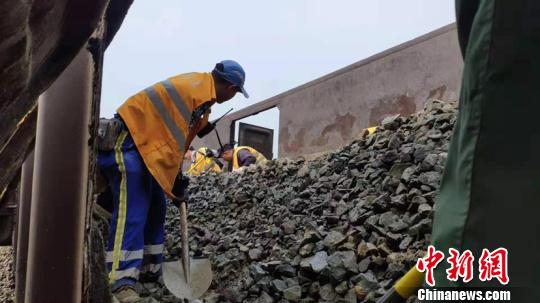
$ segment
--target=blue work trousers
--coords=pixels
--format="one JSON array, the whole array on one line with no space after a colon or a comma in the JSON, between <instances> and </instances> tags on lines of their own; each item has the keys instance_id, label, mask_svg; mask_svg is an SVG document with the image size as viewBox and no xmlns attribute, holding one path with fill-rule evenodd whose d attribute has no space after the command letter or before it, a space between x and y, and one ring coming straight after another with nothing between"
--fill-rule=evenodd
<instances>
[{"instance_id":1,"label":"blue work trousers","mask_svg":"<svg viewBox=\"0 0 540 303\"><path fill-rule=\"evenodd\" d=\"M112 200L112 219L109 234L106 259L109 272L109 277L113 291L123 285L136 283L141 273L147 273L158 277L161 273L161 266L163 259L164 227L166 212L166 199L163 191L157 182L148 170L131 137L127 131L123 131L117 140L114 151L106 152L99 152L98 161L101 172L107 179Z\"/></svg>"}]
</instances>

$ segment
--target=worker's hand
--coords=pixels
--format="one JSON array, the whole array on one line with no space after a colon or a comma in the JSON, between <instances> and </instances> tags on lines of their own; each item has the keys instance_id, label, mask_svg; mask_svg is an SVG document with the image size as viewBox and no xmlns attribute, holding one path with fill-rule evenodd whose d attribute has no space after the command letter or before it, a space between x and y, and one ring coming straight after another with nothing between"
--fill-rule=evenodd
<instances>
[{"instance_id":1,"label":"worker's hand","mask_svg":"<svg viewBox=\"0 0 540 303\"><path fill-rule=\"evenodd\" d=\"M208 123L205 127L200 130L197 134L198 137L201 138L205 136L211 132L213 130L214 130L216 125L213 123Z\"/></svg>"},{"instance_id":2,"label":"worker's hand","mask_svg":"<svg viewBox=\"0 0 540 303\"><path fill-rule=\"evenodd\" d=\"M236 170L232 172L234 173L239 174L244 174L244 173L247 168L248 167L241 167Z\"/></svg>"},{"instance_id":3,"label":"worker's hand","mask_svg":"<svg viewBox=\"0 0 540 303\"><path fill-rule=\"evenodd\" d=\"M172 204L178 208L180 208L181 204L184 201L182 201L175 197L173 197L169 200L171 200ZM187 201L186 202L187 204Z\"/></svg>"},{"instance_id":4,"label":"worker's hand","mask_svg":"<svg viewBox=\"0 0 540 303\"><path fill-rule=\"evenodd\" d=\"M174 205L179 206L181 202L183 202L187 203L189 198L188 190L187 190L189 183L189 178L185 176L181 175L178 175L173 186L172 193L175 197L172 197L173 203Z\"/></svg>"}]
</instances>

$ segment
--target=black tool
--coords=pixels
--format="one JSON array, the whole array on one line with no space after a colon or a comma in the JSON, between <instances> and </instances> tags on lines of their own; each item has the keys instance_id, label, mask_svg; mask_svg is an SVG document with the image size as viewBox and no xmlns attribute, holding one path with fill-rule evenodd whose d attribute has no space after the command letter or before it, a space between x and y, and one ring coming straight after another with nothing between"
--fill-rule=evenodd
<instances>
[{"instance_id":1,"label":"black tool","mask_svg":"<svg viewBox=\"0 0 540 303\"><path fill-rule=\"evenodd\" d=\"M223 118L234 109L232 108L223 115L217 119L209 123L201 130L197 133L197 135L200 139L201 138L205 136L211 132L213 130L214 130L218 122Z\"/></svg>"}]
</instances>

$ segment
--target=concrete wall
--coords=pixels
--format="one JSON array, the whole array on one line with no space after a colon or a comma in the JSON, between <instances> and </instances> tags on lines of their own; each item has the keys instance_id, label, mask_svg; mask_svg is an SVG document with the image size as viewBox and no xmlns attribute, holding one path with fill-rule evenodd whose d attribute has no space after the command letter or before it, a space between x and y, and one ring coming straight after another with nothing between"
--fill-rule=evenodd
<instances>
[{"instance_id":1,"label":"concrete wall","mask_svg":"<svg viewBox=\"0 0 540 303\"><path fill-rule=\"evenodd\" d=\"M333 150L348 144L358 136L362 129L378 124L386 116L398 113L408 115L420 110L428 99L457 100L463 65L458 43L455 25L449 25L430 33L349 66L296 88L231 114L220 122L219 129L223 142L231 137L231 125L233 121L249 116L273 107L278 107L280 111L279 148L279 157L291 157ZM214 134L194 143L195 146L209 146L215 149L218 145Z\"/></svg>"}]
</instances>

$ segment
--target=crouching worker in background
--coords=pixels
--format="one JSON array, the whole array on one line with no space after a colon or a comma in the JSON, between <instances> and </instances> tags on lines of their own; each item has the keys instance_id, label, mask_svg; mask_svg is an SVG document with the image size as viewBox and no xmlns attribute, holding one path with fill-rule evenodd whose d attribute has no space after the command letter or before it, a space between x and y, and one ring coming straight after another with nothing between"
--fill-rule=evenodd
<instances>
[{"instance_id":1,"label":"crouching worker in background","mask_svg":"<svg viewBox=\"0 0 540 303\"><path fill-rule=\"evenodd\" d=\"M241 170L241 168L249 166L253 164L258 164L267 161L263 154L262 154L253 148L246 146L241 146L234 148L232 144L225 144L220 150L220 154L223 159L228 162L232 164L232 170L237 171Z\"/></svg>"}]
</instances>

